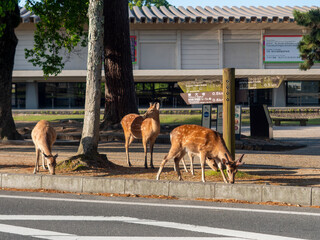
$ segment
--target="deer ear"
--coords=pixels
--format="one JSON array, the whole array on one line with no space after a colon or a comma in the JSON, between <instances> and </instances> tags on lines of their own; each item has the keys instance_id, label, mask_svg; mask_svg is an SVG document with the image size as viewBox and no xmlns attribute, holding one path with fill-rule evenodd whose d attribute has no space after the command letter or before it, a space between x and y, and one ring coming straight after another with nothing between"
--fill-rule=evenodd
<instances>
[{"instance_id":1,"label":"deer ear","mask_svg":"<svg viewBox=\"0 0 320 240\"><path fill-rule=\"evenodd\" d=\"M57 154L53 157L56 158L58 157L58 154Z\"/></svg>"},{"instance_id":2,"label":"deer ear","mask_svg":"<svg viewBox=\"0 0 320 240\"><path fill-rule=\"evenodd\" d=\"M156 104L155 102L155 106L158 111L160 108L160 104L157 102Z\"/></svg>"},{"instance_id":3,"label":"deer ear","mask_svg":"<svg viewBox=\"0 0 320 240\"><path fill-rule=\"evenodd\" d=\"M153 105L153 103L151 102L149 104L151 108Z\"/></svg>"},{"instance_id":4,"label":"deer ear","mask_svg":"<svg viewBox=\"0 0 320 240\"><path fill-rule=\"evenodd\" d=\"M50 157L44 153L43 154L46 158Z\"/></svg>"},{"instance_id":5,"label":"deer ear","mask_svg":"<svg viewBox=\"0 0 320 240\"><path fill-rule=\"evenodd\" d=\"M225 166L228 162L227 159L223 158L222 161L222 162Z\"/></svg>"}]
</instances>

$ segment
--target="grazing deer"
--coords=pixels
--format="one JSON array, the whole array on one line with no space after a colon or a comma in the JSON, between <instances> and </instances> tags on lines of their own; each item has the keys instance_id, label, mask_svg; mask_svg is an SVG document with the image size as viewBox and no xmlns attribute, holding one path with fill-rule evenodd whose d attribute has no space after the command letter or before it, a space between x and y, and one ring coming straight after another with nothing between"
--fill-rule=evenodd
<instances>
[{"instance_id":1,"label":"grazing deer","mask_svg":"<svg viewBox=\"0 0 320 240\"><path fill-rule=\"evenodd\" d=\"M55 173L56 159L59 155L57 153L54 157L52 154L52 147L54 143L56 140L56 131L51 127L49 122L45 120L40 120L36 125L32 131L31 135L35 146L36 155L36 159L34 171L33 173L39 172L39 158L42 153L42 165L44 169L46 169L45 164L46 161L50 174L54 175Z\"/></svg>"},{"instance_id":2,"label":"grazing deer","mask_svg":"<svg viewBox=\"0 0 320 240\"><path fill-rule=\"evenodd\" d=\"M160 175L162 171L164 166L169 159L174 158L174 162L177 172L179 180L183 180L182 179L179 167L179 163L186 153L193 155L198 155L200 159L202 174L202 181L205 182L205 171L204 173L205 161L206 161L214 166L213 161L217 163L222 175L223 179L225 183L234 183L235 179L235 175L237 171L238 166L243 165L242 160L244 153L237 161L233 161L231 156L227 148L223 139L219 133L207 128L196 125L183 125L174 129L170 134L171 143L171 147L168 154L166 155L161 164L157 176L157 180L160 180ZM227 171L229 180L227 180L222 168L222 162L226 167Z\"/></svg>"},{"instance_id":3,"label":"grazing deer","mask_svg":"<svg viewBox=\"0 0 320 240\"><path fill-rule=\"evenodd\" d=\"M131 165L129 155L129 147L134 139L142 139L142 143L144 148L145 160L145 168L148 168L147 163L147 144L149 141L150 155L150 167L154 169L153 162L153 149L156 139L160 132L160 124L159 113L160 103L153 103L155 104L150 103L150 107L147 109L146 113L142 116L135 114L129 114L123 117L121 124L124 131L125 139L125 145L127 162L130 167Z\"/></svg>"},{"instance_id":4,"label":"grazing deer","mask_svg":"<svg viewBox=\"0 0 320 240\"><path fill-rule=\"evenodd\" d=\"M193 154L190 152L188 152L188 156L190 161L190 170L192 175L194 175L194 168L193 166L194 154ZM214 171L217 171L218 169L218 167L215 161L206 160L206 162L210 168ZM183 164L183 166L186 172L188 172L188 171L187 167L185 163L184 156L181 160ZM176 171L176 168L174 164L174 171Z\"/></svg>"}]
</instances>

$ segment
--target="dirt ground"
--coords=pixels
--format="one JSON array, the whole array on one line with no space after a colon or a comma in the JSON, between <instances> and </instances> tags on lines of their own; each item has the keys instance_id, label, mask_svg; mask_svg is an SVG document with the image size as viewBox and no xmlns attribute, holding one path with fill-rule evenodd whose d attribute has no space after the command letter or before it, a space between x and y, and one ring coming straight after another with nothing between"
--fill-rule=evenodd
<instances>
[{"instance_id":1,"label":"dirt ground","mask_svg":"<svg viewBox=\"0 0 320 240\"><path fill-rule=\"evenodd\" d=\"M320 186L320 162L319 155L313 154L303 157L299 155L303 150L298 153L294 151L261 151L237 150L236 158L242 153L246 154L244 158L245 165L240 170L245 175L236 177L236 184L243 184L252 183L259 184L288 185L295 186ZM143 149L141 143L133 143L130 148L130 156L133 167L127 167L125 154L124 143L120 141L103 142L99 143L99 153L107 155L108 160L117 165L107 169L90 169L78 171L72 171L56 170L57 175L85 176L127 178L146 179L155 179L159 164L170 148L169 144L155 144L154 161L155 169L145 169ZM35 157L35 152L31 140L27 140L27 144L0 144L0 173L17 173L32 174L33 172ZM76 121L55 122L53 125L59 135L80 136L82 124ZM58 162L63 161L76 154L78 145L76 141L71 144L55 144L53 150L53 154L59 153ZM182 169L181 170L184 181L201 181L201 174L199 160L195 157L195 175L193 176ZM169 161L161 175L161 179L173 180L177 180L177 174L173 170L173 161ZM19 132L29 138L32 129L36 123L34 122L17 122L17 128ZM222 178L219 174L216 176L207 176L206 180L212 182L222 182ZM40 168L40 174L48 174L48 172ZM189 161L186 157L186 164L189 165Z\"/></svg>"}]
</instances>

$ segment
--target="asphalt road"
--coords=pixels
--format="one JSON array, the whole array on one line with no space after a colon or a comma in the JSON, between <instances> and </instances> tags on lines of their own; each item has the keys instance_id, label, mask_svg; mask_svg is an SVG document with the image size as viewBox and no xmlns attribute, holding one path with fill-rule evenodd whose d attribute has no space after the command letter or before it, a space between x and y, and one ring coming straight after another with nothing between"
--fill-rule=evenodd
<instances>
[{"instance_id":1,"label":"asphalt road","mask_svg":"<svg viewBox=\"0 0 320 240\"><path fill-rule=\"evenodd\" d=\"M319 239L320 231L319 227L320 219L320 209L288 207L217 203L193 201L161 200L151 199L104 197L88 195L54 194L0 191L0 239L50 239L61 240L88 239L92 240L111 239L217 239L225 240L234 239Z\"/></svg>"}]
</instances>

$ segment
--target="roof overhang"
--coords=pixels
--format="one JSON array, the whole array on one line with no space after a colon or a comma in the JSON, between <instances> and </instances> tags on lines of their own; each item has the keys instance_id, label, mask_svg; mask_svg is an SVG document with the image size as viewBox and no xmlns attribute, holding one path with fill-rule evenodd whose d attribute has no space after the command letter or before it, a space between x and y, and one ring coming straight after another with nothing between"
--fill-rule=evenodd
<instances>
[{"instance_id":1,"label":"roof overhang","mask_svg":"<svg viewBox=\"0 0 320 240\"><path fill-rule=\"evenodd\" d=\"M222 79L222 69L216 69L210 70L206 69L192 70L173 70L169 69L167 70L134 70L133 73L135 82L173 82L182 81L199 80ZM236 78L242 78L250 76L278 76L276 75L284 76L287 81L320 80L320 69L313 69L306 71L302 71L298 69L236 69L235 72ZM41 70L30 71L16 70L13 73L13 82L85 82L87 73L87 70L64 70L57 76L51 76L45 79ZM102 76L104 79L104 71L102 71Z\"/></svg>"}]
</instances>

